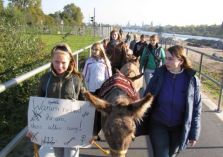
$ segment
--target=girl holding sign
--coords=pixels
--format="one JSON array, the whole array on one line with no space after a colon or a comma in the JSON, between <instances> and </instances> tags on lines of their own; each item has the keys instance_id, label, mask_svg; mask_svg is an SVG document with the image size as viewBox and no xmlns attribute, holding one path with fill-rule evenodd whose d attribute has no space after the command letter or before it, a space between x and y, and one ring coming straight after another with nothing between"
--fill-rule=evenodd
<instances>
[{"instance_id":1,"label":"girl holding sign","mask_svg":"<svg viewBox=\"0 0 223 157\"><path fill-rule=\"evenodd\" d=\"M73 59L71 48L66 44L58 44L52 49L51 54L51 70L42 76L41 78L38 92L38 96L42 97L55 98L64 99L68 99L83 100L83 98L80 91L82 87L83 87L81 74L76 70L76 66L74 58ZM72 148L60 148L56 147L55 146L54 151L56 157L78 157L79 155L79 149L78 147Z\"/></svg>"}]
</instances>

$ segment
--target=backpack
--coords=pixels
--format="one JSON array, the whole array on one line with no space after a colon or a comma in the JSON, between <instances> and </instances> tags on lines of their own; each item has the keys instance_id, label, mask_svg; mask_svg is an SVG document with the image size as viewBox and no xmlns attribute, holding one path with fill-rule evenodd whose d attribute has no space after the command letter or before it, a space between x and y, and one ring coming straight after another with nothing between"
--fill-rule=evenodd
<instances>
[{"instance_id":1,"label":"backpack","mask_svg":"<svg viewBox=\"0 0 223 157\"><path fill-rule=\"evenodd\" d=\"M161 66L162 65L161 52L161 47L158 47L155 51L154 55L153 53L151 54L153 54L155 59L155 63L157 68Z\"/></svg>"},{"instance_id":2,"label":"backpack","mask_svg":"<svg viewBox=\"0 0 223 157\"><path fill-rule=\"evenodd\" d=\"M162 66L161 51L161 47L157 47L159 48L155 49L155 53L151 53L148 48L147 48L146 52L147 50L148 56L149 56L149 53L150 53L154 56L156 67L157 68L161 66ZM144 65L145 68L146 64L147 66L148 60L150 58L148 57L147 56L146 61Z\"/></svg>"}]
</instances>

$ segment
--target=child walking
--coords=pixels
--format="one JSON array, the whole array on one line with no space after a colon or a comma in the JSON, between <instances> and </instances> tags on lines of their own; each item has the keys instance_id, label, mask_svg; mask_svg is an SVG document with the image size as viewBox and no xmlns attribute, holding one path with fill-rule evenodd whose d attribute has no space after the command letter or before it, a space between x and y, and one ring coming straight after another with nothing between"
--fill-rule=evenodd
<instances>
[{"instance_id":1,"label":"child walking","mask_svg":"<svg viewBox=\"0 0 223 157\"><path fill-rule=\"evenodd\" d=\"M70 47L66 44L58 44L52 49L51 54L51 71L48 72L44 74L41 78L39 86L38 95L38 96L43 97L54 98L69 99L84 100L80 91L83 86L81 74L76 70L76 66ZM79 149L78 147L72 148L65 148L61 147L61 148L56 147L55 146L54 151L56 157L79 157Z\"/></svg>"},{"instance_id":2,"label":"child walking","mask_svg":"<svg viewBox=\"0 0 223 157\"><path fill-rule=\"evenodd\" d=\"M150 36L150 41L149 45L145 48L144 49L142 55L140 59L140 68L141 72L143 68L144 73L144 76L146 85L148 85L151 78L155 70L155 69L159 67L165 63L165 52L162 47L161 47L158 45L159 39L157 35L154 35Z\"/></svg>"},{"instance_id":3,"label":"child walking","mask_svg":"<svg viewBox=\"0 0 223 157\"><path fill-rule=\"evenodd\" d=\"M90 92L94 92L101 87L101 86L105 80L106 80L112 75L111 66L109 59L108 59L102 44L100 43L94 43L92 47L91 46L92 53L91 57L89 57L86 61L83 71L83 74L86 84L87 87Z\"/></svg>"}]
</instances>

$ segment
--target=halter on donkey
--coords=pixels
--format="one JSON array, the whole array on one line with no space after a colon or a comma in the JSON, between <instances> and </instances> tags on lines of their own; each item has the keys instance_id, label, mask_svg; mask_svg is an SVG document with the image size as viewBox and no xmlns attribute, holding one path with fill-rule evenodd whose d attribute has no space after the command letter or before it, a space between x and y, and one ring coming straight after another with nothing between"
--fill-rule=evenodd
<instances>
[{"instance_id":1,"label":"halter on donkey","mask_svg":"<svg viewBox=\"0 0 223 157\"><path fill-rule=\"evenodd\" d=\"M131 79L130 79L121 73L117 73L106 81L102 86L100 93L101 98L96 97L89 92L84 92L85 98L93 104L96 108L98 110L104 115L106 115L105 121L103 125L102 129L105 135L106 140L109 144L110 152L112 157L124 157L127 152L129 146L135 133L136 125L135 123L139 121L143 116L145 112L152 102L153 96L149 94L140 100L136 91L134 84Z\"/></svg>"}]
</instances>

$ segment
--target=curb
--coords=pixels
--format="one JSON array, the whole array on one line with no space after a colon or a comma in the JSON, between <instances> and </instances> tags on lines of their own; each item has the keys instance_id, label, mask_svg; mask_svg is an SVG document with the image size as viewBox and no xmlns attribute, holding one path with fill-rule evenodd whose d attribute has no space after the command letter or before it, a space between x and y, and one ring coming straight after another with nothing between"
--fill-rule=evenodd
<instances>
[{"instance_id":1,"label":"curb","mask_svg":"<svg viewBox=\"0 0 223 157\"><path fill-rule=\"evenodd\" d=\"M210 110L215 111L216 111L217 107L217 105L212 101L208 98L206 94L202 93L202 103L206 105ZM222 121L223 121L223 112L221 111L222 112L217 113L219 112L214 112L214 114L216 114L218 118Z\"/></svg>"}]
</instances>

